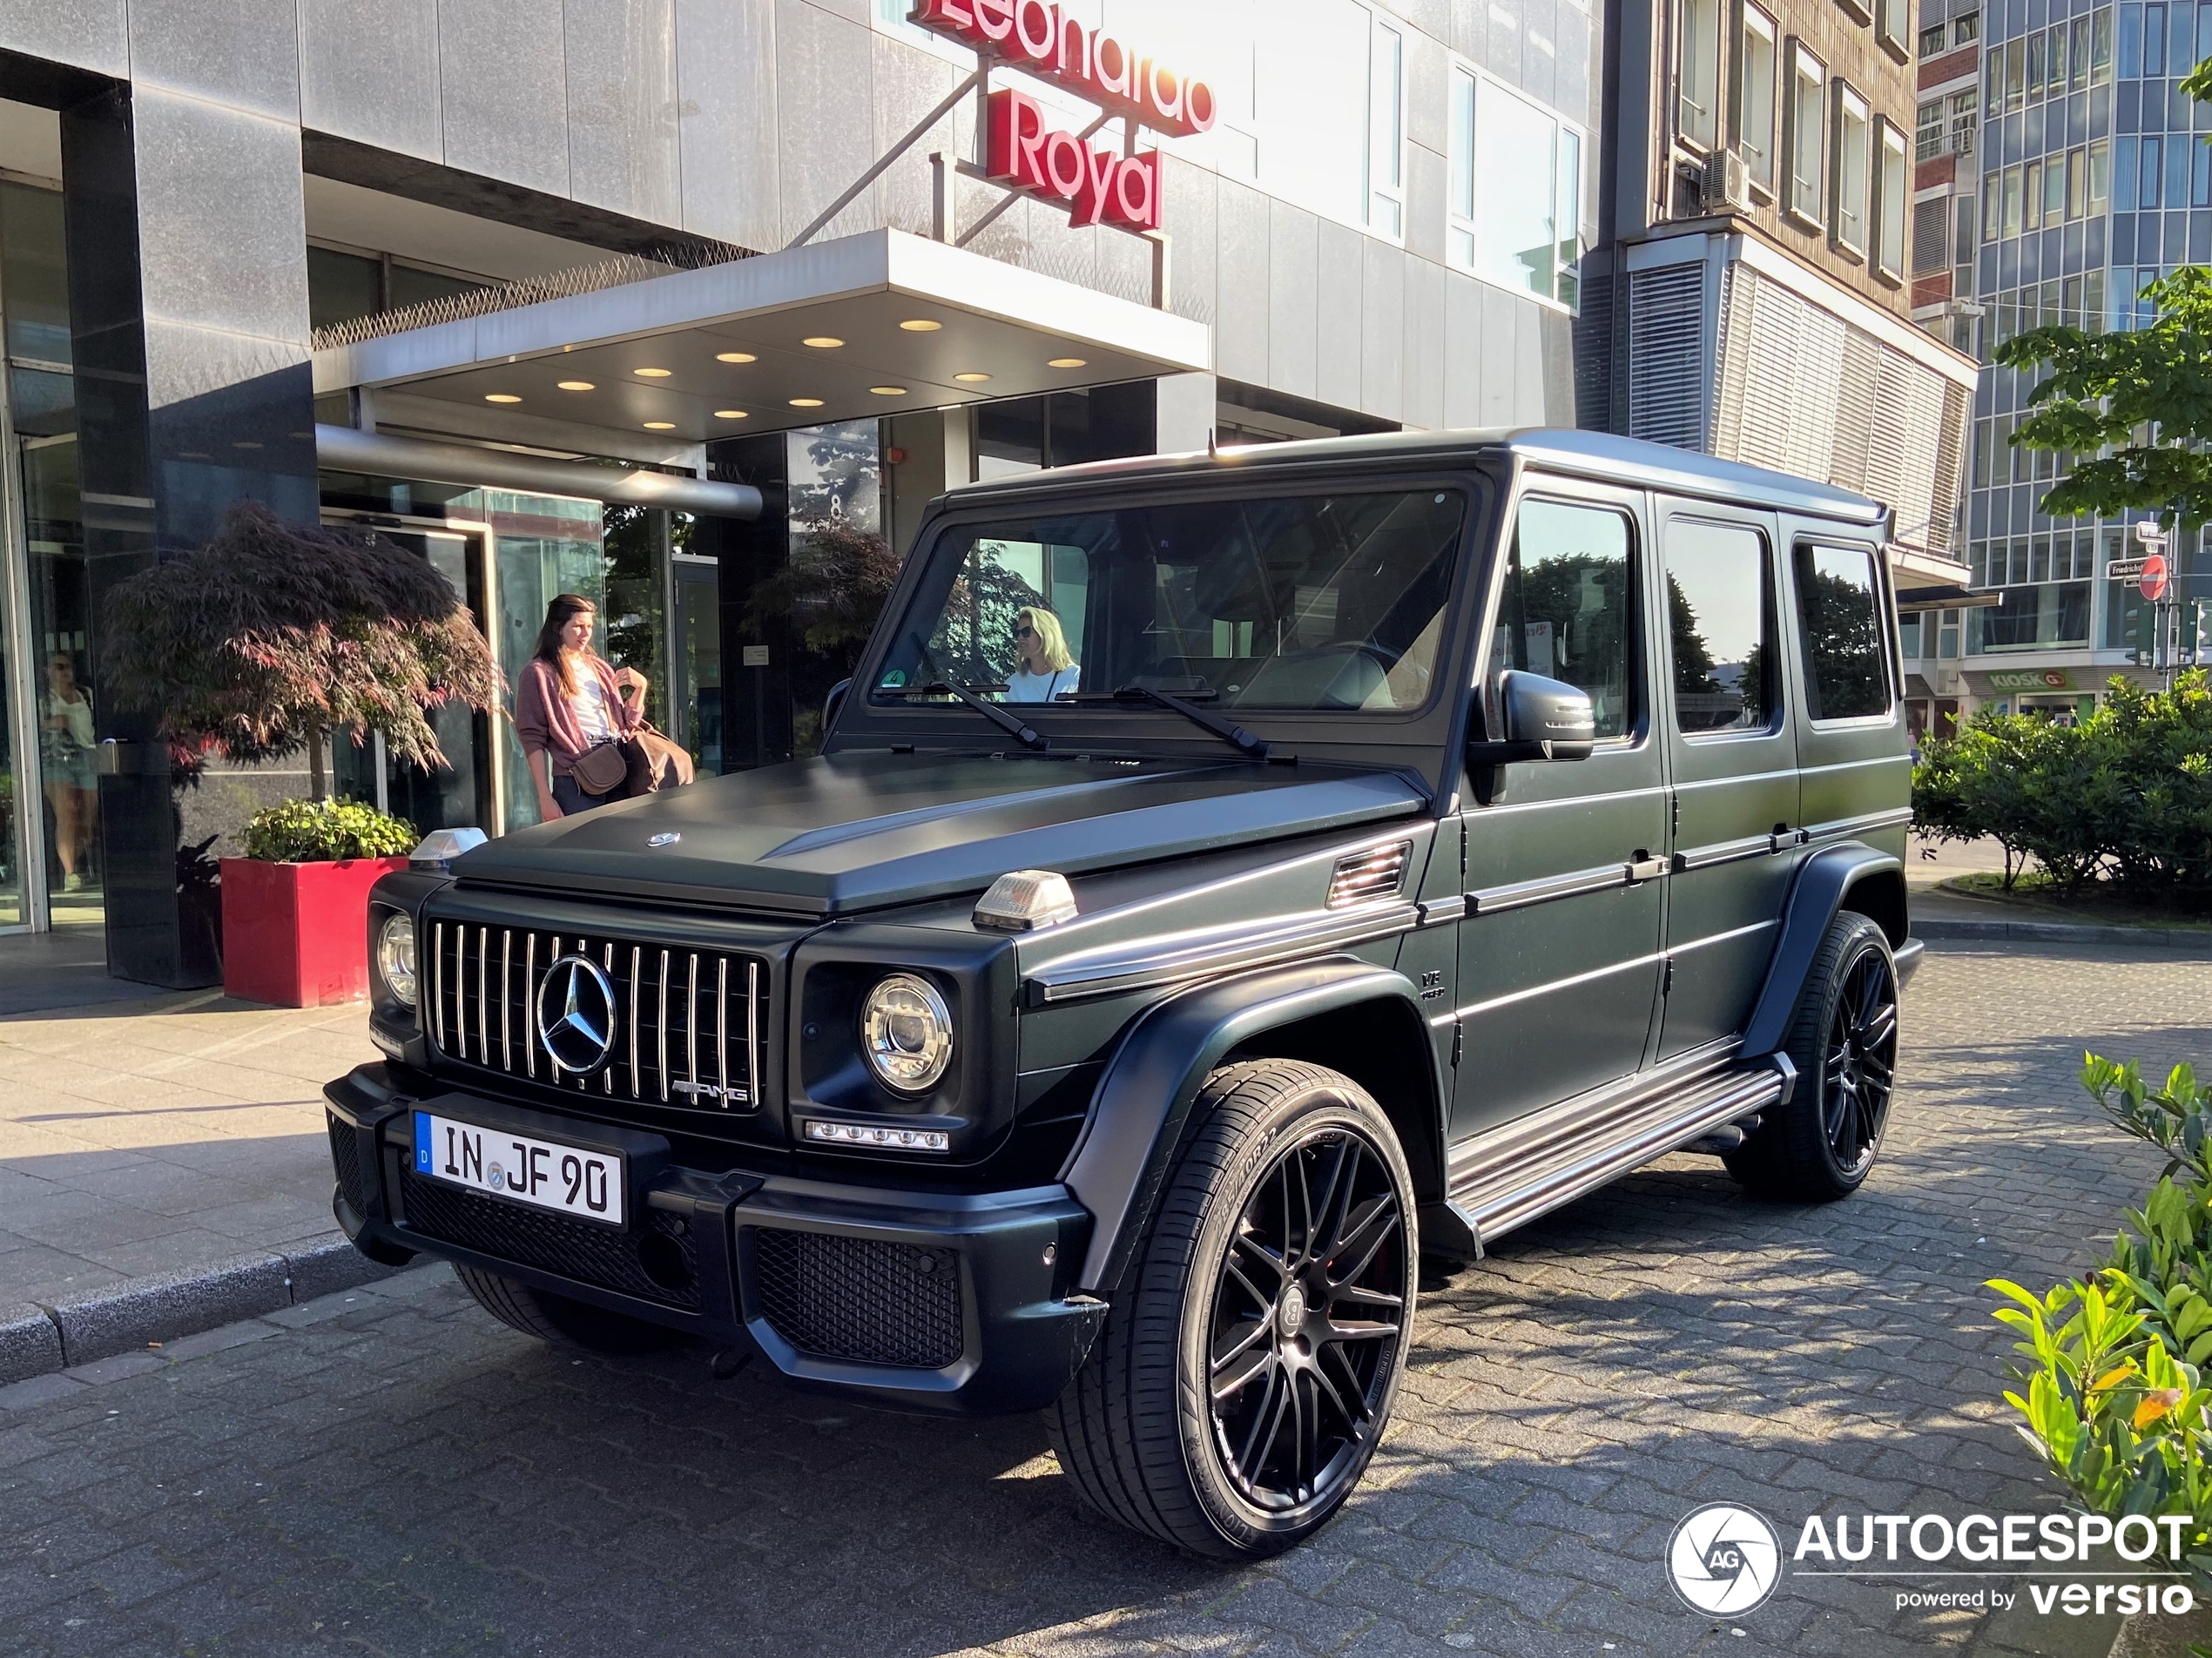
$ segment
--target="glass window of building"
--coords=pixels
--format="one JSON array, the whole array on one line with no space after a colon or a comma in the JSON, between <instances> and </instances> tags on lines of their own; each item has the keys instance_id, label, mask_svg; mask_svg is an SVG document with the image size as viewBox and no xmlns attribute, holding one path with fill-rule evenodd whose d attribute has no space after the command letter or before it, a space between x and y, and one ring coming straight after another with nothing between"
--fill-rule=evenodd
<instances>
[{"instance_id":1,"label":"glass window of building","mask_svg":"<svg viewBox=\"0 0 2212 1658\"><path fill-rule=\"evenodd\" d=\"M1683 139L1707 150L1717 143L1720 49L1720 10L1718 0L1677 0L1677 133Z\"/></svg>"},{"instance_id":2,"label":"glass window of building","mask_svg":"<svg viewBox=\"0 0 2212 1658\"><path fill-rule=\"evenodd\" d=\"M2044 193L2044 165L2040 159L2025 163L2022 169L2022 229L2032 232L2041 226L2041 207Z\"/></svg>"},{"instance_id":3,"label":"glass window of building","mask_svg":"<svg viewBox=\"0 0 2212 1658\"><path fill-rule=\"evenodd\" d=\"M1846 252L1863 253L1867 249L1871 157L1870 109L1865 98L1840 80L1836 88L1834 192L1831 233L1835 242Z\"/></svg>"},{"instance_id":4,"label":"glass window of building","mask_svg":"<svg viewBox=\"0 0 2212 1658\"><path fill-rule=\"evenodd\" d=\"M1403 234L1406 55L1402 31L1377 14L1372 24L1369 53L1368 139L1366 147L1367 222L1370 228L1395 239Z\"/></svg>"},{"instance_id":5,"label":"glass window of building","mask_svg":"<svg viewBox=\"0 0 2212 1658\"><path fill-rule=\"evenodd\" d=\"M1943 153L1946 136L1945 108L1943 100L1939 98L1919 106L1915 145L1917 160L1931 159Z\"/></svg>"},{"instance_id":6,"label":"glass window of building","mask_svg":"<svg viewBox=\"0 0 2212 1658\"><path fill-rule=\"evenodd\" d=\"M1777 37L1776 22L1756 7L1748 5L1743 7L1737 88L1737 107L1735 135L1752 184L1770 195L1775 185L1775 140Z\"/></svg>"},{"instance_id":7,"label":"glass window of building","mask_svg":"<svg viewBox=\"0 0 2212 1658\"><path fill-rule=\"evenodd\" d=\"M1486 280L1573 308L1579 303L1580 216L1582 141L1581 133L1546 109L1501 84L1461 65L1453 71L1447 252L1452 261Z\"/></svg>"},{"instance_id":8,"label":"glass window of building","mask_svg":"<svg viewBox=\"0 0 2212 1658\"><path fill-rule=\"evenodd\" d=\"M1903 131L1885 119L1880 121L1873 221L1875 244L1871 262L1879 276L1893 282L1901 280L1905 271L1907 206L1912 192L1912 167Z\"/></svg>"},{"instance_id":9,"label":"glass window of building","mask_svg":"<svg viewBox=\"0 0 2212 1658\"><path fill-rule=\"evenodd\" d=\"M1910 53L1911 46L1911 0L1876 0L1876 25L1878 39L1901 56Z\"/></svg>"},{"instance_id":10,"label":"glass window of building","mask_svg":"<svg viewBox=\"0 0 2212 1658\"><path fill-rule=\"evenodd\" d=\"M383 262L376 257L311 245L307 251L311 327L319 330L383 311Z\"/></svg>"},{"instance_id":11,"label":"glass window of building","mask_svg":"<svg viewBox=\"0 0 2212 1658\"><path fill-rule=\"evenodd\" d=\"M1974 152L1978 116L1974 95L1970 91L1952 95L1951 101L1951 147L1961 156L1971 155Z\"/></svg>"},{"instance_id":12,"label":"glass window of building","mask_svg":"<svg viewBox=\"0 0 2212 1658\"><path fill-rule=\"evenodd\" d=\"M1939 23L1921 30L1919 35L1919 53L1921 57L1927 58L1940 55L1946 48L1946 32L1945 25Z\"/></svg>"},{"instance_id":13,"label":"glass window of building","mask_svg":"<svg viewBox=\"0 0 2212 1658\"><path fill-rule=\"evenodd\" d=\"M1787 118L1789 185L1785 208L1794 217L1815 228L1822 223L1825 176L1826 118L1826 70L1821 60L1801 44L1793 43L1789 111Z\"/></svg>"},{"instance_id":14,"label":"glass window of building","mask_svg":"<svg viewBox=\"0 0 2212 1658\"><path fill-rule=\"evenodd\" d=\"M1953 19L1952 24L1953 47L1967 44L1979 39L1979 12L1971 12Z\"/></svg>"}]
</instances>

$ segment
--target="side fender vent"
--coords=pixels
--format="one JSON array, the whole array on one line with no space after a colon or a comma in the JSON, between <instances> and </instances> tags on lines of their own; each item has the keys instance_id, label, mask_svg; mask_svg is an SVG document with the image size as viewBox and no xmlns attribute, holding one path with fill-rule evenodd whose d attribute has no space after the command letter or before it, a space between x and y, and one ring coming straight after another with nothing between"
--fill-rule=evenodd
<instances>
[{"instance_id":1,"label":"side fender vent","mask_svg":"<svg viewBox=\"0 0 2212 1658\"><path fill-rule=\"evenodd\" d=\"M1348 854L1338 860L1333 871L1327 898L1327 907L1334 909L1393 895L1400 891L1412 847L1411 841L1399 841L1379 848Z\"/></svg>"}]
</instances>

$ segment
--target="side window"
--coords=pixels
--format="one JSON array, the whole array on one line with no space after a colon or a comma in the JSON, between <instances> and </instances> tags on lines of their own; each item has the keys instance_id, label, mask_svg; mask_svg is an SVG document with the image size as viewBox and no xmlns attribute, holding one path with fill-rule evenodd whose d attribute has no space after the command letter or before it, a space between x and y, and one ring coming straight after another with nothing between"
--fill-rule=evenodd
<instances>
[{"instance_id":1,"label":"side window","mask_svg":"<svg viewBox=\"0 0 2212 1658\"><path fill-rule=\"evenodd\" d=\"M1600 738L1625 737L1634 730L1638 714L1635 586L1629 520L1614 509L1529 499L1521 504L1489 664L1492 677L1507 666L1527 670L1571 684L1591 696Z\"/></svg>"},{"instance_id":2,"label":"side window","mask_svg":"<svg viewBox=\"0 0 2212 1658\"><path fill-rule=\"evenodd\" d=\"M1664 546L1676 726L1687 736L1770 728L1777 707L1771 579L1764 536L1749 528L1676 519L1666 525Z\"/></svg>"},{"instance_id":3,"label":"side window","mask_svg":"<svg viewBox=\"0 0 2212 1658\"><path fill-rule=\"evenodd\" d=\"M1892 704L1880 615L1881 595L1871 550L1863 547L1821 546L1800 543L1795 549L1794 571L1810 718L1817 721L1875 716L1887 712Z\"/></svg>"}]
</instances>

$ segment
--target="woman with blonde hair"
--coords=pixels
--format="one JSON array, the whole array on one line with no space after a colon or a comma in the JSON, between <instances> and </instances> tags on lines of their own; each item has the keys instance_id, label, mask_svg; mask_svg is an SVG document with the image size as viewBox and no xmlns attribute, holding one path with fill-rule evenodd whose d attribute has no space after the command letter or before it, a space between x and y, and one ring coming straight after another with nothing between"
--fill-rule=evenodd
<instances>
[{"instance_id":1,"label":"woman with blonde hair","mask_svg":"<svg viewBox=\"0 0 2212 1658\"><path fill-rule=\"evenodd\" d=\"M1020 609L1015 618L1015 647L1019 659L1017 670L1008 677L1007 700L1020 703L1049 702L1080 689L1080 668L1072 657L1060 622L1052 611L1040 606Z\"/></svg>"}]
</instances>

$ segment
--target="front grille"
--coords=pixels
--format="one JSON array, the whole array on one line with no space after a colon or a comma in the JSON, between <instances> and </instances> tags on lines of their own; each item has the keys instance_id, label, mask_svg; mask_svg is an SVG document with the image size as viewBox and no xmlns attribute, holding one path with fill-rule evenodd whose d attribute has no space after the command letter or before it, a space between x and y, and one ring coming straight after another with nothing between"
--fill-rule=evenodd
<instances>
[{"instance_id":1,"label":"front grille","mask_svg":"<svg viewBox=\"0 0 2212 1658\"><path fill-rule=\"evenodd\" d=\"M436 1051L449 1058L567 1090L702 1111L752 1111L759 1102L765 1059L767 970L759 959L629 940L432 920L426 1019ZM536 1011L539 987L555 963L570 955L583 955L604 971L615 988L610 1055L606 1062L583 1073L559 1068L538 1030Z\"/></svg>"},{"instance_id":2,"label":"front grille","mask_svg":"<svg viewBox=\"0 0 2212 1658\"><path fill-rule=\"evenodd\" d=\"M327 1114L333 1160L337 1183L345 1200L357 1216L366 1216L368 1208L367 1186L363 1179L359 1151L359 1130L331 1112Z\"/></svg>"},{"instance_id":3,"label":"front grille","mask_svg":"<svg viewBox=\"0 0 2212 1658\"><path fill-rule=\"evenodd\" d=\"M753 1230L756 1282L762 1314L783 1338L802 1354L867 1364L935 1370L954 1364L964 1349L964 1331L956 1254L952 1250L781 1229L763 1228Z\"/></svg>"},{"instance_id":4,"label":"front grille","mask_svg":"<svg viewBox=\"0 0 2212 1658\"><path fill-rule=\"evenodd\" d=\"M674 1306L695 1310L700 1304L695 1244L683 1218L649 1208L628 1232L584 1223L431 1181L402 1169L400 1190L406 1228L419 1234L586 1284Z\"/></svg>"}]
</instances>

